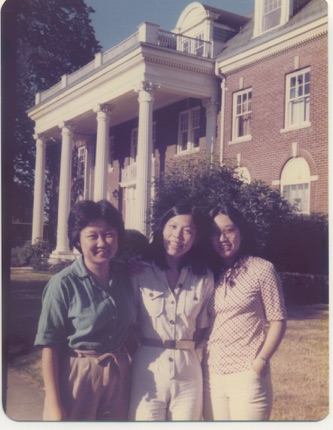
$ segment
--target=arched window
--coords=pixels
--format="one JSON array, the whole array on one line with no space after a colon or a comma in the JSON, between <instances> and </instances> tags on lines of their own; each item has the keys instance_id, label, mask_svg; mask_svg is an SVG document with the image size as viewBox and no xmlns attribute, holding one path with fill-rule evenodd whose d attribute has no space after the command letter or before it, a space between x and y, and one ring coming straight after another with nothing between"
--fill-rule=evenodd
<instances>
[{"instance_id":1,"label":"arched window","mask_svg":"<svg viewBox=\"0 0 333 430\"><path fill-rule=\"evenodd\" d=\"M281 191L285 199L297 209L300 213L309 213L310 207L310 170L307 161L301 157L297 157L289 160L284 167L281 176Z\"/></svg>"},{"instance_id":2,"label":"arched window","mask_svg":"<svg viewBox=\"0 0 333 430\"><path fill-rule=\"evenodd\" d=\"M246 184L250 184L251 182L251 176L249 170L245 167L237 167L235 170L236 173L238 177L242 182Z\"/></svg>"}]
</instances>

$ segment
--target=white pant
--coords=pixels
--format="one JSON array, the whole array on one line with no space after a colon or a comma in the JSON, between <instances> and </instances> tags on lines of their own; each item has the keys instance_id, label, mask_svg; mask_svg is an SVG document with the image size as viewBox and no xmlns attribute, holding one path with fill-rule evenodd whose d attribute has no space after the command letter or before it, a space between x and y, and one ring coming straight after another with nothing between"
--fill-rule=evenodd
<instances>
[{"instance_id":1,"label":"white pant","mask_svg":"<svg viewBox=\"0 0 333 430\"><path fill-rule=\"evenodd\" d=\"M255 371L253 369L245 371L231 374L212 374L204 376L204 421L225 421L229 420L244 421L261 421L269 419L272 403L272 388L270 375L269 371L264 377L259 377Z\"/></svg>"},{"instance_id":2,"label":"white pant","mask_svg":"<svg viewBox=\"0 0 333 430\"><path fill-rule=\"evenodd\" d=\"M167 350L142 345L135 354L131 366L131 397L129 415L129 421L183 421L202 420L202 391L203 387L201 366L196 350L185 351L175 350ZM172 361L168 360L172 357Z\"/></svg>"}]
</instances>

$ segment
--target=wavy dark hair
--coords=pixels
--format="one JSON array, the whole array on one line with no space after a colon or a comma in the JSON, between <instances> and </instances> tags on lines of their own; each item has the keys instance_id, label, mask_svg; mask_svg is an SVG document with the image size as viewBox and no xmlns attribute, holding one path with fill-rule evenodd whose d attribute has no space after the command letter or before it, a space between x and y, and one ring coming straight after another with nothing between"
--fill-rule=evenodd
<instances>
[{"instance_id":1,"label":"wavy dark hair","mask_svg":"<svg viewBox=\"0 0 333 430\"><path fill-rule=\"evenodd\" d=\"M177 204L167 211L160 219L156 229L154 230L152 240L148 247L147 252L143 257L147 260L154 263L163 270L169 269L166 258L166 254L163 241L163 230L168 221L172 218L179 215L191 215L197 232L196 240L189 251L183 256L179 269L186 266L190 266L193 273L198 275L206 273L207 269L207 263L205 257L205 241L209 233L209 222L208 217L203 214L198 208L189 204Z\"/></svg>"},{"instance_id":2,"label":"wavy dark hair","mask_svg":"<svg viewBox=\"0 0 333 430\"><path fill-rule=\"evenodd\" d=\"M117 230L119 243L121 242L125 234L125 229L121 213L107 200L101 200L97 202L90 200L82 200L75 204L71 210L68 219L68 235L70 246L71 248L75 247L78 251L82 253L80 245L80 231L89 225L89 224L98 219L102 219Z\"/></svg>"},{"instance_id":3,"label":"wavy dark hair","mask_svg":"<svg viewBox=\"0 0 333 430\"><path fill-rule=\"evenodd\" d=\"M212 249L213 254L210 260L210 266L215 275L215 279L221 278L221 276L226 276L229 283L232 285L233 281L241 269L246 269L246 261L248 256L253 255L257 255L257 252L252 232L241 211L232 205L219 205L210 211L209 215L210 219L210 237L212 237L214 225L214 218L220 214L228 216L238 229L239 229L241 237L241 244L235 260L232 266L226 275L227 270L223 263L223 259Z\"/></svg>"}]
</instances>

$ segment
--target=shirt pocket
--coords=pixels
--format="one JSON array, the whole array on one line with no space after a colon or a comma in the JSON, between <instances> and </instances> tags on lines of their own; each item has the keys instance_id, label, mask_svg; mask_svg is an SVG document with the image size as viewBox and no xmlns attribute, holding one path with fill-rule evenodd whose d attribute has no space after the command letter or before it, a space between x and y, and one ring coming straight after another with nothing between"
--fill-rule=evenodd
<instances>
[{"instance_id":1,"label":"shirt pocket","mask_svg":"<svg viewBox=\"0 0 333 430\"><path fill-rule=\"evenodd\" d=\"M165 297L164 296L164 292L157 291L149 289L150 288L140 287L141 296L142 300L142 308L143 312L149 315L149 316L156 317L160 316L163 312L164 308Z\"/></svg>"},{"instance_id":2,"label":"shirt pocket","mask_svg":"<svg viewBox=\"0 0 333 430\"><path fill-rule=\"evenodd\" d=\"M198 289L194 286L192 286L189 292L187 290L184 299L184 313L187 318L192 319L196 319L202 307L202 298L199 293Z\"/></svg>"}]
</instances>

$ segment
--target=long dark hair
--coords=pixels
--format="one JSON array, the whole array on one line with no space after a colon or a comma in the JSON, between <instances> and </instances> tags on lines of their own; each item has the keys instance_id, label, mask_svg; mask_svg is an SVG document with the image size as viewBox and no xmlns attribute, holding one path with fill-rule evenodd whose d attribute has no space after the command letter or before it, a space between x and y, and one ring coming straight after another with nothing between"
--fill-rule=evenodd
<instances>
[{"instance_id":1,"label":"long dark hair","mask_svg":"<svg viewBox=\"0 0 333 430\"><path fill-rule=\"evenodd\" d=\"M237 254L234 262L227 275L229 283L232 283L233 278L239 273L239 270L246 268L246 262L248 255L257 255L255 244L252 233L241 211L229 204L220 205L211 210L209 214L210 220L210 237L213 233L214 218L220 214L228 216L238 229L240 230L241 240L240 248ZM210 266L214 273L216 280L226 273L226 267L224 267L223 259L214 251L210 261Z\"/></svg>"},{"instance_id":2,"label":"long dark hair","mask_svg":"<svg viewBox=\"0 0 333 430\"><path fill-rule=\"evenodd\" d=\"M82 252L80 244L80 234L81 230L97 219L102 219L117 230L119 243L121 242L124 236L125 232L122 216L118 210L107 200L101 200L97 202L90 200L83 200L75 204L71 210L68 219L68 236L71 248L74 247L80 252Z\"/></svg>"},{"instance_id":3,"label":"long dark hair","mask_svg":"<svg viewBox=\"0 0 333 430\"><path fill-rule=\"evenodd\" d=\"M207 238L209 233L209 221L199 209L189 204L182 203L176 205L167 211L161 218L155 230L154 229L152 240L148 247L145 259L154 263L163 270L169 269L166 258L166 254L163 241L163 230L168 221L172 218L179 215L191 215L197 232L196 240L189 251L183 256L179 269L185 266L190 266L193 272L198 275L206 272L207 266L205 259L204 244L205 238Z\"/></svg>"}]
</instances>

